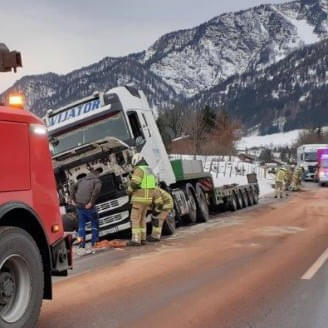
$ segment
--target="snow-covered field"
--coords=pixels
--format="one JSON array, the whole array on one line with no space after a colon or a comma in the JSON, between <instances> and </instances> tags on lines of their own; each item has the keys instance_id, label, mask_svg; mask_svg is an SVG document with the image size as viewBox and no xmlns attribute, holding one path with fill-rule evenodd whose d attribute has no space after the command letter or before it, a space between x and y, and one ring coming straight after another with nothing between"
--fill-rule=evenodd
<instances>
[{"instance_id":1,"label":"snow-covered field","mask_svg":"<svg viewBox=\"0 0 328 328\"><path fill-rule=\"evenodd\" d=\"M273 193L272 185L274 180L274 176L265 172L264 168L260 167L259 163L248 163L240 161L239 157L219 156L196 156L196 158L192 155L171 155L172 158L191 159L197 159L202 161L203 163L204 170L211 173L215 184L215 186L220 186L234 184L247 184L247 174L256 172L260 188L260 197Z\"/></svg>"},{"instance_id":2,"label":"snow-covered field","mask_svg":"<svg viewBox=\"0 0 328 328\"><path fill-rule=\"evenodd\" d=\"M280 146L292 146L296 142L299 135L303 130L293 130L293 131L271 134L272 135L257 136L253 136L245 137L241 139L237 146L238 149L249 149L255 147L263 147L272 148Z\"/></svg>"}]
</instances>

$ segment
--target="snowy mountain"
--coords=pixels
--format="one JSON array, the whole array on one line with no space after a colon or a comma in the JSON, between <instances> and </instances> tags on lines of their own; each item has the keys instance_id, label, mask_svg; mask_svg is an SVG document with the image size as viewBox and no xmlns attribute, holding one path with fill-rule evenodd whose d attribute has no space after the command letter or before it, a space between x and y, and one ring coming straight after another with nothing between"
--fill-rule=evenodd
<instances>
[{"instance_id":1,"label":"snowy mountain","mask_svg":"<svg viewBox=\"0 0 328 328\"><path fill-rule=\"evenodd\" d=\"M146 94L151 105L156 106L165 106L172 102L172 99L178 98L174 90L161 79L138 62L129 57L122 58L105 58L101 61L97 63L65 75L58 75L53 73L31 76L27 76L16 82L14 86L5 93L5 98L12 89L23 92L27 99L27 107L40 116L43 116L47 109L54 109L76 100L87 96L91 94L96 90L107 90L118 85L124 85L128 83L133 83L142 87Z\"/></svg>"},{"instance_id":2,"label":"snowy mountain","mask_svg":"<svg viewBox=\"0 0 328 328\"><path fill-rule=\"evenodd\" d=\"M26 76L14 84L13 89L23 91L27 97L27 106L41 116L47 108L55 108L92 93L95 89L101 91L117 85L133 82L144 90L151 103L160 107L165 107L174 101L189 101L203 105L206 96L210 97L212 104L226 104L225 100L218 97L216 91L229 84L231 80L236 81L235 75L250 76L263 76L263 71L305 46L325 39L328 34L328 0L299 0L277 5L264 5L234 13L227 13L216 17L207 22L191 29L177 31L164 35L145 51L120 58L105 58L99 62L66 75L57 75L53 73L35 76ZM247 126L258 124L257 113L253 111L254 118L248 119ZM233 112L239 115L243 110L242 106ZM251 112L246 108L247 116Z\"/></svg>"},{"instance_id":3,"label":"snowy mountain","mask_svg":"<svg viewBox=\"0 0 328 328\"><path fill-rule=\"evenodd\" d=\"M224 14L215 18L193 29L180 31L168 34L159 39L155 44L142 54L139 60L147 65L151 71L160 76L180 94L187 96L192 96L225 80L230 76L252 70L257 70L268 66L282 59L295 50L305 45L313 43L327 37L327 0L301 0L279 5L264 5L241 12Z\"/></svg>"},{"instance_id":4,"label":"snowy mountain","mask_svg":"<svg viewBox=\"0 0 328 328\"><path fill-rule=\"evenodd\" d=\"M296 51L281 61L257 72L249 72L232 77L209 90L200 93L189 101L189 105L193 107L202 107L208 104L214 108L223 108L243 123L246 128L255 128L261 134L267 134L300 128L309 128L327 125L328 121L327 109L328 97L328 40L324 40Z\"/></svg>"}]
</instances>

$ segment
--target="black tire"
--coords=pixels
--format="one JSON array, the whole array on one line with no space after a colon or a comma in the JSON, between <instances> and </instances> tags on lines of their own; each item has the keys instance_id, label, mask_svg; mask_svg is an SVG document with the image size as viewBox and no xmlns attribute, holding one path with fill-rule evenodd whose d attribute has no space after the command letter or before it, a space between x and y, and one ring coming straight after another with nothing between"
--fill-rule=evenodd
<instances>
[{"instance_id":1,"label":"black tire","mask_svg":"<svg viewBox=\"0 0 328 328\"><path fill-rule=\"evenodd\" d=\"M239 192L241 203L241 208L245 208L247 207L246 203L247 205L246 201L248 201L244 198L248 197L240 190Z\"/></svg>"},{"instance_id":2,"label":"black tire","mask_svg":"<svg viewBox=\"0 0 328 328\"><path fill-rule=\"evenodd\" d=\"M188 202L189 208L189 213L183 217L184 223L187 224L195 224L197 221L197 203L194 194L194 190L192 185L188 183L185 187L184 193L185 193Z\"/></svg>"},{"instance_id":3,"label":"black tire","mask_svg":"<svg viewBox=\"0 0 328 328\"><path fill-rule=\"evenodd\" d=\"M244 204L245 208L250 206L249 198L248 193L249 192L245 191L244 196Z\"/></svg>"},{"instance_id":4,"label":"black tire","mask_svg":"<svg viewBox=\"0 0 328 328\"><path fill-rule=\"evenodd\" d=\"M200 222L207 222L209 219L209 209L206 197L204 192L200 184L197 184L196 186L196 190L197 208L197 221Z\"/></svg>"},{"instance_id":5,"label":"black tire","mask_svg":"<svg viewBox=\"0 0 328 328\"><path fill-rule=\"evenodd\" d=\"M22 229L13 227L0 227L0 295L8 294L1 300L8 304L4 305L1 301L0 310L0 328L20 328L35 327L39 316L43 297L44 283L44 278L42 260L38 247L32 237ZM4 291L2 287L4 281L8 288Z\"/></svg>"},{"instance_id":6,"label":"black tire","mask_svg":"<svg viewBox=\"0 0 328 328\"><path fill-rule=\"evenodd\" d=\"M174 210L174 214L169 216L165 221L163 225L162 234L165 235L173 235L175 233L176 229L176 217L175 212Z\"/></svg>"},{"instance_id":7,"label":"black tire","mask_svg":"<svg viewBox=\"0 0 328 328\"><path fill-rule=\"evenodd\" d=\"M237 191L236 193L236 197L238 206L238 210L242 209L243 207L243 199L242 195L240 191Z\"/></svg>"},{"instance_id":8,"label":"black tire","mask_svg":"<svg viewBox=\"0 0 328 328\"><path fill-rule=\"evenodd\" d=\"M230 211L234 212L238 210L238 201L236 196L235 193L233 193L230 200Z\"/></svg>"},{"instance_id":9,"label":"black tire","mask_svg":"<svg viewBox=\"0 0 328 328\"><path fill-rule=\"evenodd\" d=\"M253 206L254 204L254 196L252 188L251 191L250 189L248 193L249 201L249 206Z\"/></svg>"},{"instance_id":10,"label":"black tire","mask_svg":"<svg viewBox=\"0 0 328 328\"><path fill-rule=\"evenodd\" d=\"M254 190L253 192L254 198L254 204L258 204L259 202L259 197L258 193Z\"/></svg>"}]
</instances>

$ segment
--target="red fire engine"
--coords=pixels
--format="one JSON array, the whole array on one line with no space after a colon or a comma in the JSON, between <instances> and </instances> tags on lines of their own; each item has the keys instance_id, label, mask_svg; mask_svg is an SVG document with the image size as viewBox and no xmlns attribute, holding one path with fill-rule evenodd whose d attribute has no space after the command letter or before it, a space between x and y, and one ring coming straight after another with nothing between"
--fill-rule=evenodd
<instances>
[{"instance_id":1,"label":"red fire engine","mask_svg":"<svg viewBox=\"0 0 328 328\"><path fill-rule=\"evenodd\" d=\"M9 99L9 105L0 107L0 148L1 152L0 167L0 327L30 328L35 326L41 307L42 299L52 299L52 275L66 275L72 263L70 236L65 238L59 208L59 203L48 142L47 131L42 121L27 110L22 109L22 98L17 95ZM21 66L21 58L20 53L14 51L10 52L6 46L0 43L0 71L6 72Z\"/></svg>"}]
</instances>

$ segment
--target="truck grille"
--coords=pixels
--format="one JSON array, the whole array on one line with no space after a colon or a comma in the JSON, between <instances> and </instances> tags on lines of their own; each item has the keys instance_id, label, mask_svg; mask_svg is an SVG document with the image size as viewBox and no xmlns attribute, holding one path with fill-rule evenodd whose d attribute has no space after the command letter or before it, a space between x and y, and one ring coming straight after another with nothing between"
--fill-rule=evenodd
<instances>
[{"instance_id":1,"label":"truck grille","mask_svg":"<svg viewBox=\"0 0 328 328\"><path fill-rule=\"evenodd\" d=\"M314 173L316 169L316 166L308 166L308 172L310 173Z\"/></svg>"},{"instance_id":2,"label":"truck grille","mask_svg":"<svg viewBox=\"0 0 328 328\"><path fill-rule=\"evenodd\" d=\"M125 212L115 214L105 217L99 219L99 227L102 228L108 225L117 223L122 221L128 218L129 216L129 211L123 211ZM89 221L86 225L86 230L89 231L91 230L91 224Z\"/></svg>"},{"instance_id":3,"label":"truck grille","mask_svg":"<svg viewBox=\"0 0 328 328\"><path fill-rule=\"evenodd\" d=\"M128 203L129 199L128 195L117 199L109 200L109 201L98 204L95 205L96 209L98 213L99 214L107 211L116 209Z\"/></svg>"}]
</instances>

